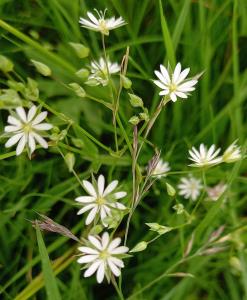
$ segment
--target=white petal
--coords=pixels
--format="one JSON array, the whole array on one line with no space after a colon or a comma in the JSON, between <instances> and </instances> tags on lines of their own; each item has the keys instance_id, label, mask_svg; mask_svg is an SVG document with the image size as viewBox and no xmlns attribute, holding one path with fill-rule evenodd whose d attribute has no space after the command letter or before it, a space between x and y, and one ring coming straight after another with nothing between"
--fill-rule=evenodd
<instances>
[{"instance_id":1,"label":"white petal","mask_svg":"<svg viewBox=\"0 0 247 300\"><path fill-rule=\"evenodd\" d=\"M21 126L21 122L19 120L12 116L8 116L7 122L12 125L19 126Z\"/></svg>"},{"instance_id":2,"label":"white petal","mask_svg":"<svg viewBox=\"0 0 247 300\"><path fill-rule=\"evenodd\" d=\"M119 238L115 238L109 245L108 250L110 252L114 249L119 246L121 242L121 238L117 237Z\"/></svg>"},{"instance_id":3,"label":"white petal","mask_svg":"<svg viewBox=\"0 0 247 300\"><path fill-rule=\"evenodd\" d=\"M18 107L17 106L16 111L21 120L26 123L27 122L26 113L24 109L22 108L24 107Z\"/></svg>"},{"instance_id":4,"label":"white petal","mask_svg":"<svg viewBox=\"0 0 247 300\"><path fill-rule=\"evenodd\" d=\"M35 140L32 133L29 133L28 139L28 143L30 150L31 154L35 151L36 145Z\"/></svg>"},{"instance_id":5,"label":"white petal","mask_svg":"<svg viewBox=\"0 0 247 300\"><path fill-rule=\"evenodd\" d=\"M92 264L85 272L84 275L84 277L88 277L94 274L97 269L102 262L103 261L100 260L96 261L93 263Z\"/></svg>"},{"instance_id":6,"label":"white petal","mask_svg":"<svg viewBox=\"0 0 247 300\"><path fill-rule=\"evenodd\" d=\"M181 72L177 81L177 85L178 84L184 80L187 76L190 70L190 68L187 68L185 69Z\"/></svg>"},{"instance_id":7,"label":"white petal","mask_svg":"<svg viewBox=\"0 0 247 300\"><path fill-rule=\"evenodd\" d=\"M101 263L98 268L96 276L97 282L100 283L103 281L104 277L105 270L104 263L105 262L101 262Z\"/></svg>"},{"instance_id":8,"label":"white petal","mask_svg":"<svg viewBox=\"0 0 247 300\"><path fill-rule=\"evenodd\" d=\"M160 69L162 74L164 77L164 78L167 82L168 85L171 81L170 77L166 68L162 65L160 65Z\"/></svg>"},{"instance_id":9,"label":"white petal","mask_svg":"<svg viewBox=\"0 0 247 300\"><path fill-rule=\"evenodd\" d=\"M5 147L8 148L16 144L24 134L23 132L16 134L13 136L6 142Z\"/></svg>"},{"instance_id":10,"label":"white petal","mask_svg":"<svg viewBox=\"0 0 247 300\"><path fill-rule=\"evenodd\" d=\"M158 77L161 82L162 83L166 86L167 85L167 81L164 77L159 71L156 71L154 72L157 77Z\"/></svg>"},{"instance_id":11,"label":"white petal","mask_svg":"<svg viewBox=\"0 0 247 300\"><path fill-rule=\"evenodd\" d=\"M124 210L126 209L126 206L118 202L113 203L109 204L110 206L117 209Z\"/></svg>"},{"instance_id":12,"label":"white petal","mask_svg":"<svg viewBox=\"0 0 247 300\"><path fill-rule=\"evenodd\" d=\"M159 95L164 96L164 95L168 95L169 93L169 89L165 90L164 90L159 93Z\"/></svg>"},{"instance_id":13,"label":"white petal","mask_svg":"<svg viewBox=\"0 0 247 300\"><path fill-rule=\"evenodd\" d=\"M49 130L54 127L52 126L54 125L52 125L48 123L43 123L35 125L34 125L31 127L37 130Z\"/></svg>"},{"instance_id":14,"label":"white petal","mask_svg":"<svg viewBox=\"0 0 247 300\"><path fill-rule=\"evenodd\" d=\"M83 203L90 203L95 201L95 197L89 196L79 196L81 197L77 197L75 200L75 201Z\"/></svg>"},{"instance_id":15,"label":"white petal","mask_svg":"<svg viewBox=\"0 0 247 300\"><path fill-rule=\"evenodd\" d=\"M121 272L117 266L109 259L108 258L107 262L112 272L115 276L120 276Z\"/></svg>"},{"instance_id":16,"label":"white petal","mask_svg":"<svg viewBox=\"0 0 247 300\"><path fill-rule=\"evenodd\" d=\"M89 181L85 180L83 180L83 184L84 188L88 193L90 195L96 198L97 198L97 194L93 186Z\"/></svg>"},{"instance_id":17,"label":"white petal","mask_svg":"<svg viewBox=\"0 0 247 300\"><path fill-rule=\"evenodd\" d=\"M95 206L90 212L87 217L85 223L87 225L89 225L94 219L96 215L98 210L98 206Z\"/></svg>"},{"instance_id":18,"label":"white petal","mask_svg":"<svg viewBox=\"0 0 247 300\"><path fill-rule=\"evenodd\" d=\"M98 254L100 253L96 250L89 247L79 247L78 250L84 253L89 254Z\"/></svg>"},{"instance_id":19,"label":"white petal","mask_svg":"<svg viewBox=\"0 0 247 300\"><path fill-rule=\"evenodd\" d=\"M95 236L89 235L88 238L92 245L97 248L97 249L102 250L102 246L101 243Z\"/></svg>"},{"instance_id":20,"label":"white petal","mask_svg":"<svg viewBox=\"0 0 247 300\"><path fill-rule=\"evenodd\" d=\"M81 264L86 263L92 262L93 261L98 258L98 255L86 255L81 257L76 261Z\"/></svg>"},{"instance_id":21,"label":"white petal","mask_svg":"<svg viewBox=\"0 0 247 300\"><path fill-rule=\"evenodd\" d=\"M104 232L102 236L102 249L106 249L107 245L108 247L109 241L109 236L108 232Z\"/></svg>"},{"instance_id":22,"label":"white petal","mask_svg":"<svg viewBox=\"0 0 247 300\"><path fill-rule=\"evenodd\" d=\"M46 149L47 147L48 149L48 144L45 140L45 139L40 136L41 135L34 133L36 132L32 132L32 134L35 139L41 146L42 147Z\"/></svg>"},{"instance_id":23,"label":"white petal","mask_svg":"<svg viewBox=\"0 0 247 300\"><path fill-rule=\"evenodd\" d=\"M33 105L28 112L27 119L28 122L30 122L34 117L37 111L37 107L34 105Z\"/></svg>"},{"instance_id":24,"label":"white petal","mask_svg":"<svg viewBox=\"0 0 247 300\"><path fill-rule=\"evenodd\" d=\"M114 194L115 199L120 199L126 196L127 194L128 193L121 191L123 192L118 192Z\"/></svg>"},{"instance_id":25,"label":"white petal","mask_svg":"<svg viewBox=\"0 0 247 300\"><path fill-rule=\"evenodd\" d=\"M185 93L177 91L175 93L178 97L183 98L188 98L188 97Z\"/></svg>"},{"instance_id":26,"label":"white petal","mask_svg":"<svg viewBox=\"0 0 247 300\"><path fill-rule=\"evenodd\" d=\"M20 130L21 126L17 126L9 125L10 126L5 126L4 129L5 132L15 132L19 130Z\"/></svg>"},{"instance_id":27,"label":"white petal","mask_svg":"<svg viewBox=\"0 0 247 300\"><path fill-rule=\"evenodd\" d=\"M78 211L77 215L83 214L85 212L89 210L94 208L95 206L96 208L96 204L90 204L83 207L83 208Z\"/></svg>"},{"instance_id":28,"label":"white petal","mask_svg":"<svg viewBox=\"0 0 247 300\"><path fill-rule=\"evenodd\" d=\"M173 91L170 95L171 100L174 102L176 102L177 98L175 93Z\"/></svg>"},{"instance_id":29,"label":"white petal","mask_svg":"<svg viewBox=\"0 0 247 300\"><path fill-rule=\"evenodd\" d=\"M178 63L175 68L172 78L173 83L177 83L177 81L181 72L181 65L182 64Z\"/></svg>"},{"instance_id":30,"label":"white petal","mask_svg":"<svg viewBox=\"0 0 247 300\"><path fill-rule=\"evenodd\" d=\"M87 14L91 21L96 24L99 24L99 22L95 16L90 12L87 13Z\"/></svg>"},{"instance_id":31,"label":"white petal","mask_svg":"<svg viewBox=\"0 0 247 300\"><path fill-rule=\"evenodd\" d=\"M44 112L39 113L36 117L32 122L32 125L36 125L42 122L47 116L47 111L42 111Z\"/></svg>"},{"instance_id":32,"label":"white petal","mask_svg":"<svg viewBox=\"0 0 247 300\"><path fill-rule=\"evenodd\" d=\"M108 224L104 222L104 218L107 217L106 211L104 207L106 206L101 206L100 211L100 217L102 222L105 227L107 227Z\"/></svg>"},{"instance_id":33,"label":"white petal","mask_svg":"<svg viewBox=\"0 0 247 300\"><path fill-rule=\"evenodd\" d=\"M25 133L21 138L17 146L16 150L16 154L17 156L21 154L23 151L26 144L27 139Z\"/></svg>"},{"instance_id":34,"label":"white petal","mask_svg":"<svg viewBox=\"0 0 247 300\"><path fill-rule=\"evenodd\" d=\"M110 257L109 260L110 260L116 265L121 268L125 267L124 266L124 264L122 260L118 258L114 257Z\"/></svg>"},{"instance_id":35,"label":"white petal","mask_svg":"<svg viewBox=\"0 0 247 300\"><path fill-rule=\"evenodd\" d=\"M154 80L154 84L155 84L162 89L167 89L167 86L163 84L163 83L157 80Z\"/></svg>"},{"instance_id":36,"label":"white petal","mask_svg":"<svg viewBox=\"0 0 247 300\"><path fill-rule=\"evenodd\" d=\"M99 175L98 180L98 190L99 196L103 196L104 189L105 183L105 179L103 175Z\"/></svg>"},{"instance_id":37,"label":"white petal","mask_svg":"<svg viewBox=\"0 0 247 300\"><path fill-rule=\"evenodd\" d=\"M118 183L118 182L119 181L115 180L111 182L106 188L104 192L103 196L105 196L109 194L117 187Z\"/></svg>"},{"instance_id":38,"label":"white petal","mask_svg":"<svg viewBox=\"0 0 247 300\"><path fill-rule=\"evenodd\" d=\"M111 254L122 254L128 252L129 248L125 246L121 246L117 248L116 248L111 251Z\"/></svg>"},{"instance_id":39,"label":"white petal","mask_svg":"<svg viewBox=\"0 0 247 300\"><path fill-rule=\"evenodd\" d=\"M83 26L90 29L98 31L99 30L99 26L95 24L90 21L83 18L80 18L79 23Z\"/></svg>"}]
</instances>

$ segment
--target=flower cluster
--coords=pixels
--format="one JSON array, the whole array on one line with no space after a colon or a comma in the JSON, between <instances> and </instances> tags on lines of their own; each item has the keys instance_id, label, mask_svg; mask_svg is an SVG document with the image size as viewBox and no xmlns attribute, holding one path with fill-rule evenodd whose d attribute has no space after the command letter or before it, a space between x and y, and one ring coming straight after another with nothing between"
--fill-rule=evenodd
<instances>
[{"instance_id":1,"label":"flower cluster","mask_svg":"<svg viewBox=\"0 0 247 300\"><path fill-rule=\"evenodd\" d=\"M121 242L121 238L116 238L111 241L108 232L104 232L102 237L89 235L88 238L89 247L81 247L77 248L84 254L78 259L78 263L87 265L87 269L84 274L84 277L88 277L94 274L97 269L96 278L98 283L102 282L105 275L109 282L110 280L110 275L111 271L115 276L120 276L121 272L120 269L124 267L123 261L121 259L121 255L127 253L129 249L125 246L119 246ZM85 221L86 225L92 224L93 220L96 225L99 219L104 226L107 227L108 225L105 221L106 218L112 215L112 210L119 210L121 211L126 209L125 205L117 201L127 195L127 193L123 191L114 192L118 184L117 180L112 181L109 185L105 186L105 178L103 175L99 175L98 180L92 183L86 180L83 180L83 186L88 195L86 196L78 196L75 200L83 205L83 208L78 211L78 215L85 213L85 212L90 211Z\"/></svg>"},{"instance_id":2,"label":"flower cluster","mask_svg":"<svg viewBox=\"0 0 247 300\"><path fill-rule=\"evenodd\" d=\"M240 148L236 145L236 141L234 141L225 151L222 156L218 156L218 153L219 155L221 149L216 149L216 145L212 145L209 149L203 144L200 145L199 150L198 150L194 147L193 146L191 150L189 150L190 157L188 158L194 162L194 163L189 166L198 167L203 167L216 165L223 162L228 163L236 162L242 158L241 152Z\"/></svg>"}]
</instances>

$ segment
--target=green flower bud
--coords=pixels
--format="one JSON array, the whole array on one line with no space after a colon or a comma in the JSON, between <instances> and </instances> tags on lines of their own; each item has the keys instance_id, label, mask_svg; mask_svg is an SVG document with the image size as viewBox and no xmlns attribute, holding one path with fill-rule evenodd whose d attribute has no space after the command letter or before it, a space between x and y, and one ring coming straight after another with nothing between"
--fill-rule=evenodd
<instances>
[{"instance_id":1,"label":"green flower bud","mask_svg":"<svg viewBox=\"0 0 247 300\"><path fill-rule=\"evenodd\" d=\"M73 170L73 168L75 164L75 155L73 153L69 152L65 155L65 162L69 170L69 172L72 172Z\"/></svg>"},{"instance_id":2,"label":"green flower bud","mask_svg":"<svg viewBox=\"0 0 247 300\"><path fill-rule=\"evenodd\" d=\"M169 196L174 197L176 193L176 191L173 186L167 183L166 184L167 192Z\"/></svg>"},{"instance_id":3,"label":"green flower bud","mask_svg":"<svg viewBox=\"0 0 247 300\"><path fill-rule=\"evenodd\" d=\"M122 83L124 88L126 89L130 89L132 85L132 83L130 79L123 75L119 75L121 76Z\"/></svg>"},{"instance_id":4,"label":"green flower bud","mask_svg":"<svg viewBox=\"0 0 247 300\"><path fill-rule=\"evenodd\" d=\"M146 249L148 245L147 242L143 241L142 241L138 243L134 248L130 250L130 253L136 252L140 252Z\"/></svg>"},{"instance_id":5,"label":"green flower bud","mask_svg":"<svg viewBox=\"0 0 247 300\"><path fill-rule=\"evenodd\" d=\"M86 96L86 92L85 91L79 84L75 83L72 83L68 84L74 91L78 96L84 98Z\"/></svg>"},{"instance_id":6,"label":"green flower bud","mask_svg":"<svg viewBox=\"0 0 247 300\"><path fill-rule=\"evenodd\" d=\"M132 106L135 107L143 107L143 103L142 99L138 96L133 94L128 93L128 94L130 98L131 99L129 99Z\"/></svg>"},{"instance_id":7,"label":"green flower bud","mask_svg":"<svg viewBox=\"0 0 247 300\"><path fill-rule=\"evenodd\" d=\"M75 73L79 78L83 79L83 80L88 78L89 74L89 72L86 68L82 68L80 69Z\"/></svg>"},{"instance_id":8,"label":"green flower bud","mask_svg":"<svg viewBox=\"0 0 247 300\"><path fill-rule=\"evenodd\" d=\"M90 51L90 49L82 44L78 43L69 42L70 46L74 49L76 53L79 58L84 58L88 56Z\"/></svg>"},{"instance_id":9,"label":"green flower bud","mask_svg":"<svg viewBox=\"0 0 247 300\"><path fill-rule=\"evenodd\" d=\"M129 120L128 122L132 124L133 125L137 125L138 124L140 120L139 120L138 116L132 116Z\"/></svg>"},{"instance_id":10,"label":"green flower bud","mask_svg":"<svg viewBox=\"0 0 247 300\"><path fill-rule=\"evenodd\" d=\"M1 69L4 73L11 72L13 70L14 66L14 64L6 57L2 55L0 55L0 71Z\"/></svg>"},{"instance_id":11,"label":"green flower bud","mask_svg":"<svg viewBox=\"0 0 247 300\"><path fill-rule=\"evenodd\" d=\"M31 61L35 67L36 69L41 75L46 76L51 76L52 73L50 68L46 65L40 62L35 60L31 60Z\"/></svg>"}]
</instances>

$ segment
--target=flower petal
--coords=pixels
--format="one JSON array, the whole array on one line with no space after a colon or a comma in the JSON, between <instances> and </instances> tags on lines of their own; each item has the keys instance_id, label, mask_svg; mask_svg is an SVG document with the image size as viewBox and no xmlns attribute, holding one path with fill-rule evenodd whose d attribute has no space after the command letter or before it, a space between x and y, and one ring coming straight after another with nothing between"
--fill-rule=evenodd
<instances>
[{"instance_id":1,"label":"flower petal","mask_svg":"<svg viewBox=\"0 0 247 300\"><path fill-rule=\"evenodd\" d=\"M97 259L98 257L98 255L85 255L81 257L76 261L81 264L86 263L92 262L93 261Z\"/></svg>"},{"instance_id":2,"label":"flower petal","mask_svg":"<svg viewBox=\"0 0 247 300\"><path fill-rule=\"evenodd\" d=\"M97 282L100 283L102 282L104 278L105 270L104 262L102 261L98 268L96 276Z\"/></svg>"},{"instance_id":3,"label":"flower petal","mask_svg":"<svg viewBox=\"0 0 247 300\"><path fill-rule=\"evenodd\" d=\"M23 107L17 107L16 110L16 112L22 121L25 123L27 122L26 113Z\"/></svg>"},{"instance_id":4,"label":"flower petal","mask_svg":"<svg viewBox=\"0 0 247 300\"><path fill-rule=\"evenodd\" d=\"M37 111L37 107L34 105L33 105L28 112L27 118L27 122L30 122L34 117Z\"/></svg>"},{"instance_id":5,"label":"flower petal","mask_svg":"<svg viewBox=\"0 0 247 300\"><path fill-rule=\"evenodd\" d=\"M89 181L85 180L83 180L83 185L84 189L88 192L88 194L96 198L97 198L97 194L94 187L93 186Z\"/></svg>"},{"instance_id":6,"label":"flower petal","mask_svg":"<svg viewBox=\"0 0 247 300\"><path fill-rule=\"evenodd\" d=\"M112 272L115 276L120 276L121 272L117 266L109 259L108 258L107 262Z\"/></svg>"},{"instance_id":7,"label":"flower petal","mask_svg":"<svg viewBox=\"0 0 247 300\"><path fill-rule=\"evenodd\" d=\"M94 274L96 270L97 270L99 266L102 262L103 261L99 260L94 262L93 262L91 266L85 271L84 276L85 277L89 277Z\"/></svg>"},{"instance_id":8,"label":"flower petal","mask_svg":"<svg viewBox=\"0 0 247 300\"><path fill-rule=\"evenodd\" d=\"M16 150L16 154L17 156L20 155L23 151L27 141L27 138L25 134L24 133L20 140L17 146Z\"/></svg>"},{"instance_id":9,"label":"flower petal","mask_svg":"<svg viewBox=\"0 0 247 300\"><path fill-rule=\"evenodd\" d=\"M99 196L103 196L104 189L105 183L105 179L103 175L99 175L98 180L98 192Z\"/></svg>"},{"instance_id":10,"label":"flower petal","mask_svg":"<svg viewBox=\"0 0 247 300\"><path fill-rule=\"evenodd\" d=\"M80 215L91 209L92 209L97 206L95 205L97 204L90 204L85 206L77 212L77 215Z\"/></svg>"},{"instance_id":11,"label":"flower petal","mask_svg":"<svg viewBox=\"0 0 247 300\"><path fill-rule=\"evenodd\" d=\"M105 196L109 194L116 188L118 184L118 180L115 180L111 182L106 188L103 194L103 196Z\"/></svg>"},{"instance_id":12,"label":"flower petal","mask_svg":"<svg viewBox=\"0 0 247 300\"><path fill-rule=\"evenodd\" d=\"M87 225L89 225L94 219L96 215L98 210L98 206L95 206L90 212L87 217L85 223Z\"/></svg>"},{"instance_id":13,"label":"flower petal","mask_svg":"<svg viewBox=\"0 0 247 300\"><path fill-rule=\"evenodd\" d=\"M23 132L19 133L18 133L14 135L6 142L5 147L8 148L16 144L24 134Z\"/></svg>"},{"instance_id":14,"label":"flower petal","mask_svg":"<svg viewBox=\"0 0 247 300\"><path fill-rule=\"evenodd\" d=\"M82 246L84 247L79 247L78 250L84 253L89 254L98 254L100 253L96 250L89 247L86 247Z\"/></svg>"},{"instance_id":15,"label":"flower petal","mask_svg":"<svg viewBox=\"0 0 247 300\"><path fill-rule=\"evenodd\" d=\"M40 123L42 124L33 125L32 127L37 130L49 130L54 127L52 126L54 125L52 125L48 123Z\"/></svg>"},{"instance_id":16,"label":"flower petal","mask_svg":"<svg viewBox=\"0 0 247 300\"><path fill-rule=\"evenodd\" d=\"M95 236L89 235L88 238L92 245L96 247L97 249L102 250L102 246L101 243Z\"/></svg>"},{"instance_id":17,"label":"flower petal","mask_svg":"<svg viewBox=\"0 0 247 300\"><path fill-rule=\"evenodd\" d=\"M32 125L36 125L42 122L47 116L47 111L42 111L44 112L39 113L36 117L32 122Z\"/></svg>"},{"instance_id":18,"label":"flower petal","mask_svg":"<svg viewBox=\"0 0 247 300\"><path fill-rule=\"evenodd\" d=\"M79 196L81 197L77 197L75 200L75 201L83 203L90 203L95 201L95 197L89 196Z\"/></svg>"}]
</instances>

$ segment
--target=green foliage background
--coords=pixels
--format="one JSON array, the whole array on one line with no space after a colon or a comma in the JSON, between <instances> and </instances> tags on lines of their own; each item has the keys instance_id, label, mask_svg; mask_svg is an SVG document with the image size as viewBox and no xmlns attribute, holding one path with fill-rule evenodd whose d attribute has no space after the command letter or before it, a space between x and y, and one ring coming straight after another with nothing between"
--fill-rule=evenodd
<instances>
[{"instance_id":1,"label":"green foliage background","mask_svg":"<svg viewBox=\"0 0 247 300\"><path fill-rule=\"evenodd\" d=\"M60 145L64 152L69 150L76 153L75 169L81 178L88 178L92 172L106 174L108 181L117 177L131 196L131 158L127 150L119 157L114 154L114 138L111 112L103 105L94 101L94 97L110 103L108 89L86 87L74 73L102 54L100 35L78 27L79 16L85 16L88 10L108 8L108 16L121 15L129 25L113 31L106 40L107 50L112 61L121 61L127 46L131 46L127 76L133 81L132 90L143 99L146 105L152 113L159 102L158 90L151 81L159 64L181 62L183 67L191 66L191 75L205 70L196 90L188 100L170 103L161 114L149 138L162 152L162 157L170 162L172 170L166 181L175 186L182 174L189 172L187 149L202 142L225 148L237 138L240 145L246 145L247 58L247 5L245 0L170 0L165 1L135 0L89 1L69 0L0 0L0 53L14 61L15 72L25 79L29 76L38 82L41 100L57 111L67 116L84 129L76 128L69 130L67 137ZM94 278L85 279L74 257L76 245L67 239L50 233L44 235L45 246L39 232L39 247L36 234L29 221L37 218L36 211L47 215L59 223L71 228L74 233L86 235L83 217L76 217L77 207L73 198L83 193L74 175L69 172L63 159L53 146L47 151L37 150L31 162L25 154L16 158L13 151L8 155L1 138L0 171L0 299L47 299L45 288L54 292L50 299L118 299L113 287L107 284L97 285ZM122 286L126 299L192 300L197 299L231 299L238 300L247 298L246 215L246 162L215 168L207 172L207 183L212 185L221 181L228 182L231 193L224 207L218 202L202 203L192 223L185 227L168 233L126 262L126 267L123 271ZM136 212L131 224L128 246L133 247L137 242L154 237L144 223L155 222L169 226L176 226L185 222L184 217L177 215L171 207L179 200L190 213L195 205L178 197L174 198L168 197L164 179L155 184ZM195 235L192 254L204 245L213 231L225 224L224 235L231 234L230 242L224 251L208 256L197 256L177 266L194 231ZM132 128L127 120L135 113L128 100L127 92L123 92L120 101L120 118L129 138L132 139ZM80 42L88 46L91 51L89 59L79 59L68 42ZM52 80L36 73L29 59L43 62L53 70ZM79 98L65 84L76 81L83 86L91 98ZM153 154L153 148L146 146L140 160L140 164L143 168ZM67 124L50 114L49 119L61 129L65 129ZM82 141L81 147L69 148L67 142L76 137ZM166 275L177 272L193 273L194 277L171 277ZM6 122L8 111L1 107L1 132ZM0 88L6 88L7 77L0 73ZM56 279L49 270L46 249L52 262ZM119 128L120 148L126 147L122 132ZM41 258L46 275L52 283L42 278ZM106 149L93 140L91 136L104 145ZM117 233L123 235L123 226Z\"/></svg>"}]
</instances>

